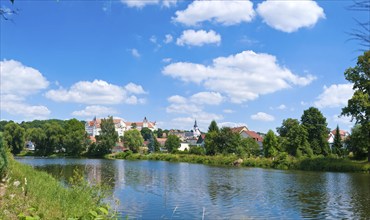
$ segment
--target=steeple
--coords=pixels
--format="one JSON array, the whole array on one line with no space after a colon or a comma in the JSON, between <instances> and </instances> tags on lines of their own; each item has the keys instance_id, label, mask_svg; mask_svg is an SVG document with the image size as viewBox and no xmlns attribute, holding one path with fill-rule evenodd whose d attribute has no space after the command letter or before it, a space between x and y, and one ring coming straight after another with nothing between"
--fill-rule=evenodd
<instances>
[{"instance_id":1,"label":"steeple","mask_svg":"<svg viewBox=\"0 0 370 220\"><path fill-rule=\"evenodd\" d=\"M193 136L195 137L199 137L201 133L198 127L196 119L195 120L193 131Z\"/></svg>"}]
</instances>

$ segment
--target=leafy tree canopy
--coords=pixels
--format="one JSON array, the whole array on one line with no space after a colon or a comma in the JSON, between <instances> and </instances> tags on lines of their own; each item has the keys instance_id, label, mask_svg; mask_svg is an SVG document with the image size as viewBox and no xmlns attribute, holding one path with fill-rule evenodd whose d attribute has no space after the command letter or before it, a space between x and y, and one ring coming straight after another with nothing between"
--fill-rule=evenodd
<instances>
[{"instance_id":1,"label":"leafy tree canopy","mask_svg":"<svg viewBox=\"0 0 370 220\"><path fill-rule=\"evenodd\" d=\"M356 123L361 125L362 133L367 134L367 140L370 140L370 50L363 53L363 55L358 57L357 64L355 67L347 69L344 74L346 79L353 84L353 88L355 91L351 99L348 100L347 106L342 109L342 115L351 116ZM370 163L370 145L367 146L368 160Z\"/></svg>"},{"instance_id":2,"label":"leafy tree canopy","mask_svg":"<svg viewBox=\"0 0 370 220\"><path fill-rule=\"evenodd\" d=\"M135 129L133 129L125 132L123 140L124 140L124 145L129 148L132 152L136 153L139 152L139 148L144 145L144 140L139 131Z\"/></svg>"},{"instance_id":3,"label":"leafy tree canopy","mask_svg":"<svg viewBox=\"0 0 370 220\"><path fill-rule=\"evenodd\" d=\"M318 109L314 107L310 107L309 109L305 110L301 118L301 123L303 127L307 130L308 136L308 142L313 151L314 154L318 155L322 154L324 155L328 155L329 153L329 146L327 140L329 132L328 131L326 119L323 115Z\"/></svg>"}]
</instances>

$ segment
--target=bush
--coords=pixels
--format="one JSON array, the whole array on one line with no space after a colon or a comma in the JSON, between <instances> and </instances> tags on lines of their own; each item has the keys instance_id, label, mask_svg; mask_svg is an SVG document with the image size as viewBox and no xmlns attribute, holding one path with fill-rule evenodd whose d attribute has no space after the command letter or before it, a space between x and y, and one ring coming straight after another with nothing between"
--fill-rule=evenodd
<instances>
[{"instance_id":1,"label":"bush","mask_svg":"<svg viewBox=\"0 0 370 220\"><path fill-rule=\"evenodd\" d=\"M2 135L0 133L0 182L2 178L5 175L7 167L7 162L8 164L7 159L6 152L3 141Z\"/></svg>"},{"instance_id":2,"label":"bush","mask_svg":"<svg viewBox=\"0 0 370 220\"><path fill-rule=\"evenodd\" d=\"M190 154L201 155L205 155L205 149L203 147L197 146L193 146L191 147L190 148L189 152Z\"/></svg>"}]
</instances>

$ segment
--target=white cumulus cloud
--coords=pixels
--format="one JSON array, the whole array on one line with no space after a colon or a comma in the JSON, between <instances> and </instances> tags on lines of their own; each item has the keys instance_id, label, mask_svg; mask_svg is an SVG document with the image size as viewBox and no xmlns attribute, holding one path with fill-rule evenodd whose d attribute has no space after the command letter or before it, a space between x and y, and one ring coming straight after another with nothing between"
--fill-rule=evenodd
<instances>
[{"instance_id":1,"label":"white cumulus cloud","mask_svg":"<svg viewBox=\"0 0 370 220\"><path fill-rule=\"evenodd\" d=\"M169 97L168 100L170 103L175 103L182 104L187 103L187 99L185 97L177 95L176 95Z\"/></svg>"},{"instance_id":2,"label":"white cumulus cloud","mask_svg":"<svg viewBox=\"0 0 370 220\"><path fill-rule=\"evenodd\" d=\"M72 115L76 116L89 117L97 116L98 117L104 117L108 115L113 115L117 113L117 112L115 109L103 106L95 105L91 105L93 106L86 106L85 109L77 111L72 112Z\"/></svg>"},{"instance_id":3,"label":"white cumulus cloud","mask_svg":"<svg viewBox=\"0 0 370 220\"><path fill-rule=\"evenodd\" d=\"M199 105L204 105L202 104L209 105L219 105L223 100L223 98L221 94L216 92L202 92L194 94L190 97L190 101Z\"/></svg>"},{"instance_id":4,"label":"white cumulus cloud","mask_svg":"<svg viewBox=\"0 0 370 220\"><path fill-rule=\"evenodd\" d=\"M141 85L138 85L134 83L130 83L128 84L124 87L127 92L133 94L146 94L147 92L146 93Z\"/></svg>"},{"instance_id":5,"label":"white cumulus cloud","mask_svg":"<svg viewBox=\"0 0 370 220\"><path fill-rule=\"evenodd\" d=\"M197 31L193 30L185 30L179 38L177 38L176 44L182 46L186 45L193 46L202 46L206 44L214 44L219 45L221 41L221 36L214 31L212 30L208 31L202 30Z\"/></svg>"},{"instance_id":6,"label":"white cumulus cloud","mask_svg":"<svg viewBox=\"0 0 370 220\"><path fill-rule=\"evenodd\" d=\"M176 5L177 4L177 0L121 0L121 4L122 3L128 6L128 7L141 9L145 7L146 6L153 5L157 5L161 4L161 6L168 8Z\"/></svg>"},{"instance_id":7,"label":"white cumulus cloud","mask_svg":"<svg viewBox=\"0 0 370 220\"><path fill-rule=\"evenodd\" d=\"M255 15L252 2L248 0L242 1L193 1L185 10L181 11L176 11L176 16L172 19L176 22L184 24L188 26L192 26L197 25L203 22L208 21L218 23L224 25L233 25L238 24L242 22L250 22Z\"/></svg>"},{"instance_id":8,"label":"white cumulus cloud","mask_svg":"<svg viewBox=\"0 0 370 220\"><path fill-rule=\"evenodd\" d=\"M33 68L24 65L20 62L13 60L5 60L0 62L0 70L1 78L0 82L1 94L13 94L23 96L27 96L39 92L39 91L48 87L49 83L43 75L37 70Z\"/></svg>"},{"instance_id":9,"label":"white cumulus cloud","mask_svg":"<svg viewBox=\"0 0 370 220\"><path fill-rule=\"evenodd\" d=\"M275 29L285 32L291 33L296 31L301 28L306 27L312 27L317 23L319 19L325 18L325 14L323 9L314 1L310 0L300 1L297 0L285 1L268 0L258 4L257 10L258 14L262 17L264 22L268 25Z\"/></svg>"},{"instance_id":10,"label":"white cumulus cloud","mask_svg":"<svg viewBox=\"0 0 370 220\"><path fill-rule=\"evenodd\" d=\"M129 7L142 8L148 5L154 5L159 4L160 1L158 0L121 0L121 2Z\"/></svg>"},{"instance_id":11,"label":"white cumulus cloud","mask_svg":"<svg viewBox=\"0 0 370 220\"><path fill-rule=\"evenodd\" d=\"M46 106L40 105L35 105L27 103L26 102L27 97L37 93L42 90L47 88L49 85L49 83L45 77L36 69L23 65L21 62L13 60L5 60L0 62L0 109L12 115L20 115L30 120L37 119L45 119L49 116L51 112Z\"/></svg>"},{"instance_id":12,"label":"white cumulus cloud","mask_svg":"<svg viewBox=\"0 0 370 220\"><path fill-rule=\"evenodd\" d=\"M46 93L45 96L50 99L57 102L72 102L92 105L107 104L118 104L123 103L132 104L143 103L135 96L129 96L129 94L143 94L145 93L144 89L140 86L133 83L128 83L125 87L121 87L107 82L102 80L94 80L93 82L87 81L81 81L76 83L72 85L70 89L65 89L61 88L57 90L51 90Z\"/></svg>"},{"instance_id":13,"label":"white cumulus cloud","mask_svg":"<svg viewBox=\"0 0 370 220\"><path fill-rule=\"evenodd\" d=\"M347 104L348 100L352 97L354 92L353 88L353 84L347 83L349 84L334 84L328 87L324 86L324 91L315 99L317 99L314 103L315 106L319 108L343 107Z\"/></svg>"},{"instance_id":14,"label":"white cumulus cloud","mask_svg":"<svg viewBox=\"0 0 370 220\"><path fill-rule=\"evenodd\" d=\"M258 112L257 114L251 115L251 119L253 120L262 121L267 121L265 122L273 121L275 120L274 116L268 114L263 112Z\"/></svg>"},{"instance_id":15,"label":"white cumulus cloud","mask_svg":"<svg viewBox=\"0 0 370 220\"><path fill-rule=\"evenodd\" d=\"M179 79L185 82L192 82L203 86L208 90L219 93L228 97L231 102L237 103L241 103L258 98L261 95L272 93L296 85L304 86L309 84L316 78L312 75L302 76L295 75L287 68L279 65L275 56L263 53L256 53L252 51L243 51L243 52L225 57L221 57L214 59L212 65L207 65L193 63L181 62L173 63L165 66L161 73Z\"/></svg>"}]
</instances>

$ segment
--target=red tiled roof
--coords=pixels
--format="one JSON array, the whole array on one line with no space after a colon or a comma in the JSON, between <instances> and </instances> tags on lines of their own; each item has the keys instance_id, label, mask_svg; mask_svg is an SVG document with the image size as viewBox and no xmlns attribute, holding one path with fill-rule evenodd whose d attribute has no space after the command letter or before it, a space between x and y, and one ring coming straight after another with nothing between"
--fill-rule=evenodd
<instances>
[{"instance_id":1,"label":"red tiled roof","mask_svg":"<svg viewBox=\"0 0 370 220\"><path fill-rule=\"evenodd\" d=\"M349 134L347 131L343 130L339 130L339 134L340 134L342 140L345 140ZM336 129L335 129L331 131L332 135L335 136L336 134Z\"/></svg>"},{"instance_id":2,"label":"red tiled roof","mask_svg":"<svg viewBox=\"0 0 370 220\"><path fill-rule=\"evenodd\" d=\"M248 131L248 128L245 126L240 126L242 127L237 127L231 128L232 132L239 133L241 133L244 129Z\"/></svg>"},{"instance_id":3,"label":"red tiled roof","mask_svg":"<svg viewBox=\"0 0 370 220\"><path fill-rule=\"evenodd\" d=\"M247 130L249 131L244 131L244 133L245 133L250 137L256 140L257 141L262 142L263 140L263 138L255 132L253 131Z\"/></svg>"},{"instance_id":4,"label":"red tiled roof","mask_svg":"<svg viewBox=\"0 0 370 220\"><path fill-rule=\"evenodd\" d=\"M164 145L167 139L168 138L157 138L157 141L162 145Z\"/></svg>"}]
</instances>

